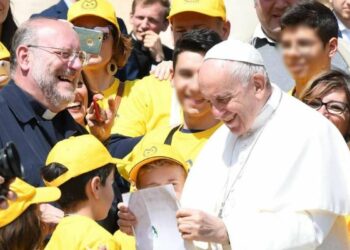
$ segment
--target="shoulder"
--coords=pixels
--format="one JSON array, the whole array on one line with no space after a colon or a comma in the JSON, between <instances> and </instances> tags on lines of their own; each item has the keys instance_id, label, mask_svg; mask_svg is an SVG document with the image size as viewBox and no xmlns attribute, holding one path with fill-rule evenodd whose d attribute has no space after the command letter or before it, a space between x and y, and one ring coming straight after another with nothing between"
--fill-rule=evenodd
<instances>
[{"instance_id":1,"label":"shoulder","mask_svg":"<svg viewBox=\"0 0 350 250\"><path fill-rule=\"evenodd\" d=\"M166 137L170 132L172 128L167 126L163 127L160 127L152 130L145 134L145 135L142 140L142 142L148 142L163 143Z\"/></svg>"},{"instance_id":2,"label":"shoulder","mask_svg":"<svg viewBox=\"0 0 350 250\"><path fill-rule=\"evenodd\" d=\"M73 215L64 218L60 221L57 227L52 236L52 240L55 241L68 240L74 236L74 239L79 239L80 242L77 241L75 244L80 245L82 242L85 245L92 245L96 242L117 244L116 240L114 239L112 234L111 234L96 222L88 217L77 215ZM82 231L82 227L84 230ZM50 243L53 244L54 242Z\"/></svg>"},{"instance_id":3,"label":"shoulder","mask_svg":"<svg viewBox=\"0 0 350 250\"><path fill-rule=\"evenodd\" d=\"M63 0L60 0L57 4L53 5L48 8L44 10L40 13L32 15L31 18L36 17L50 17L66 19L68 8Z\"/></svg>"},{"instance_id":4,"label":"shoulder","mask_svg":"<svg viewBox=\"0 0 350 250\"><path fill-rule=\"evenodd\" d=\"M148 93L159 95L160 91L164 91L171 90L171 85L169 80L160 80L153 75L152 74L150 75L145 77L139 80L135 80L133 83L133 92L135 88L135 90L139 91L150 92Z\"/></svg>"}]
</instances>

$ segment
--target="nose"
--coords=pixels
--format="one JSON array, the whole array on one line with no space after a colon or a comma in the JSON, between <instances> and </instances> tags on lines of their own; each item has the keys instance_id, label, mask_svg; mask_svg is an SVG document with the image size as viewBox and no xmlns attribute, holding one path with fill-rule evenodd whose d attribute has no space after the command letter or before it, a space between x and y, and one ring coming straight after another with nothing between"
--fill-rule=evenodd
<instances>
[{"instance_id":1,"label":"nose","mask_svg":"<svg viewBox=\"0 0 350 250\"><path fill-rule=\"evenodd\" d=\"M318 113L319 112L324 116L328 118L329 116L329 112L327 110L325 105L322 105L320 109L318 109Z\"/></svg>"},{"instance_id":2,"label":"nose","mask_svg":"<svg viewBox=\"0 0 350 250\"><path fill-rule=\"evenodd\" d=\"M275 1L275 6L274 6L275 8L284 9L291 5L294 0L290 1L292 0L279 0Z\"/></svg>"},{"instance_id":3,"label":"nose","mask_svg":"<svg viewBox=\"0 0 350 250\"><path fill-rule=\"evenodd\" d=\"M193 94L200 94L200 90L198 80L198 74L196 74L188 81L190 81L188 85L188 88L192 95Z\"/></svg>"},{"instance_id":4,"label":"nose","mask_svg":"<svg viewBox=\"0 0 350 250\"><path fill-rule=\"evenodd\" d=\"M148 18L144 18L141 23L140 26L140 28L144 31L146 31L148 29L149 25Z\"/></svg>"},{"instance_id":5,"label":"nose","mask_svg":"<svg viewBox=\"0 0 350 250\"><path fill-rule=\"evenodd\" d=\"M212 112L215 118L221 120L222 120L223 116L225 112L223 108L219 108L218 106L214 105L212 105Z\"/></svg>"},{"instance_id":6,"label":"nose","mask_svg":"<svg viewBox=\"0 0 350 250\"><path fill-rule=\"evenodd\" d=\"M70 69L74 69L75 71L80 72L82 69L84 61L83 63L79 57L75 57L73 58L69 61L68 65Z\"/></svg>"}]
</instances>

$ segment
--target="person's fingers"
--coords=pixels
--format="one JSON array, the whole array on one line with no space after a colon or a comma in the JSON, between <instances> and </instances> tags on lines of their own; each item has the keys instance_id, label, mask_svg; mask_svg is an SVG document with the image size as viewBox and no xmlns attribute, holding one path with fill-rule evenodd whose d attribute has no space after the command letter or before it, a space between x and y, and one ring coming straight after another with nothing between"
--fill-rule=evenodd
<instances>
[{"instance_id":1,"label":"person's fingers","mask_svg":"<svg viewBox=\"0 0 350 250\"><path fill-rule=\"evenodd\" d=\"M16 200L17 196L15 192L11 191L10 190L7 194L7 199L12 200L12 201Z\"/></svg>"},{"instance_id":2,"label":"person's fingers","mask_svg":"<svg viewBox=\"0 0 350 250\"><path fill-rule=\"evenodd\" d=\"M124 233L128 235L133 236L134 234L132 228L133 227L127 227L119 226L119 229Z\"/></svg>"},{"instance_id":3,"label":"person's fingers","mask_svg":"<svg viewBox=\"0 0 350 250\"><path fill-rule=\"evenodd\" d=\"M1 199L0 202L0 209L3 210L8 208L8 203L6 199Z\"/></svg>"},{"instance_id":4,"label":"person's fingers","mask_svg":"<svg viewBox=\"0 0 350 250\"><path fill-rule=\"evenodd\" d=\"M170 68L169 70L168 68L165 72L164 77L164 79L169 79L171 74Z\"/></svg>"},{"instance_id":5,"label":"person's fingers","mask_svg":"<svg viewBox=\"0 0 350 250\"><path fill-rule=\"evenodd\" d=\"M129 221L136 221L136 217L133 215L131 211L124 212L120 211L118 211L118 217L121 219Z\"/></svg>"},{"instance_id":6,"label":"person's fingers","mask_svg":"<svg viewBox=\"0 0 350 250\"><path fill-rule=\"evenodd\" d=\"M117 207L119 210L120 211L124 211L125 212L129 211L128 207L125 203L121 202L119 202L117 206Z\"/></svg>"},{"instance_id":7,"label":"person's fingers","mask_svg":"<svg viewBox=\"0 0 350 250\"><path fill-rule=\"evenodd\" d=\"M120 218L117 222L120 227L131 227L136 226L136 220L125 220Z\"/></svg>"},{"instance_id":8,"label":"person's fingers","mask_svg":"<svg viewBox=\"0 0 350 250\"><path fill-rule=\"evenodd\" d=\"M148 30L143 33L145 37L146 36L155 36L153 35L158 36L156 32L155 34L155 32L151 30Z\"/></svg>"},{"instance_id":9,"label":"person's fingers","mask_svg":"<svg viewBox=\"0 0 350 250\"><path fill-rule=\"evenodd\" d=\"M177 219L191 216L194 214L194 210L190 209L182 208L183 209L179 209L176 213L176 218L179 218Z\"/></svg>"},{"instance_id":10,"label":"person's fingers","mask_svg":"<svg viewBox=\"0 0 350 250\"><path fill-rule=\"evenodd\" d=\"M112 116L113 116L113 118L115 117L116 109L116 103L115 98L110 97L108 100L108 104L109 110L110 111Z\"/></svg>"}]
</instances>

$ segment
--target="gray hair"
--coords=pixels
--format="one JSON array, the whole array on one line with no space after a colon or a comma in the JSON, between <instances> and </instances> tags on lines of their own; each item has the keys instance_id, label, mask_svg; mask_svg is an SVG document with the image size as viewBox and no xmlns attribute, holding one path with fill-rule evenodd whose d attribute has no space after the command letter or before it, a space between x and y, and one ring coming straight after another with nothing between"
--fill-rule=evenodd
<instances>
[{"instance_id":1,"label":"gray hair","mask_svg":"<svg viewBox=\"0 0 350 250\"><path fill-rule=\"evenodd\" d=\"M254 74L259 74L263 75L266 80L267 85L270 85L270 81L268 75L264 66L258 65L242 62L234 61L230 61L230 66L229 64L231 74L233 79L237 79L242 85L247 86L250 81L250 80Z\"/></svg>"},{"instance_id":2,"label":"gray hair","mask_svg":"<svg viewBox=\"0 0 350 250\"><path fill-rule=\"evenodd\" d=\"M38 26L34 24L39 22L43 20L47 20L47 18L37 17L39 18L34 18L29 20L25 22L18 28L13 37L11 47L10 64L11 62L11 73L12 75L17 67L17 57L16 52L19 46L23 45L36 44L37 40L37 34Z\"/></svg>"}]
</instances>

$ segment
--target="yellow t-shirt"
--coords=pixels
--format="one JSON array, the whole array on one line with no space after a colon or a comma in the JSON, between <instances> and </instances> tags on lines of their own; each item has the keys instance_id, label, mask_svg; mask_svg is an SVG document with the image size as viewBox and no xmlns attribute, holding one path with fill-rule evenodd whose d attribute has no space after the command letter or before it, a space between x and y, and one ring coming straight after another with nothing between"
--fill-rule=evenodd
<instances>
[{"instance_id":1,"label":"yellow t-shirt","mask_svg":"<svg viewBox=\"0 0 350 250\"><path fill-rule=\"evenodd\" d=\"M174 133L171 144L181 155L189 164L191 166L202 148L207 141L210 137L222 124L221 122L207 130L196 132L186 131L180 128ZM166 127L168 128L159 128L147 133L128 156L127 155L125 159L132 160L132 153L140 150L142 144L157 143L164 143L168 135L172 128ZM119 169L124 178L129 179L128 174L131 166L127 166L125 170Z\"/></svg>"},{"instance_id":2,"label":"yellow t-shirt","mask_svg":"<svg viewBox=\"0 0 350 250\"><path fill-rule=\"evenodd\" d=\"M44 250L98 250L100 246L105 246L107 250L119 250L121 249L120 245L112 235L102 227L93 220L85 216L77 215L72 215L63 218L59 223L56 228L50 240Z\"/></svg>"},{"instance_id":3,"label":"yellow t-shirt","mask_svg":"<svg viewBox=\"0 0 350 250\"><path fill-rule=\"evenodd\" d=\"M119 230L115 232L114 237L120 244L121 245L121 249L126 250L136 250L136 241L134 236L130 236L124 233Z\"/></svg>"},{"instance_id":4,"label":"yellow t-shirt","mask_svg":"<svg viewBox=\"0 0 350 250\"><path fill-rule=\"evenodd\" d=\"M115 121L115 125L112 130L112 134L119 134L132 137L141 136L154 129L160 127L166 127L170 125L170 117L172 97L172 89L170 81L160 81L152 75L150 75L140 80L136 81L125 103L125 109L124 107L118 112L118 116Z\"/></svg>"}]
</instances>

